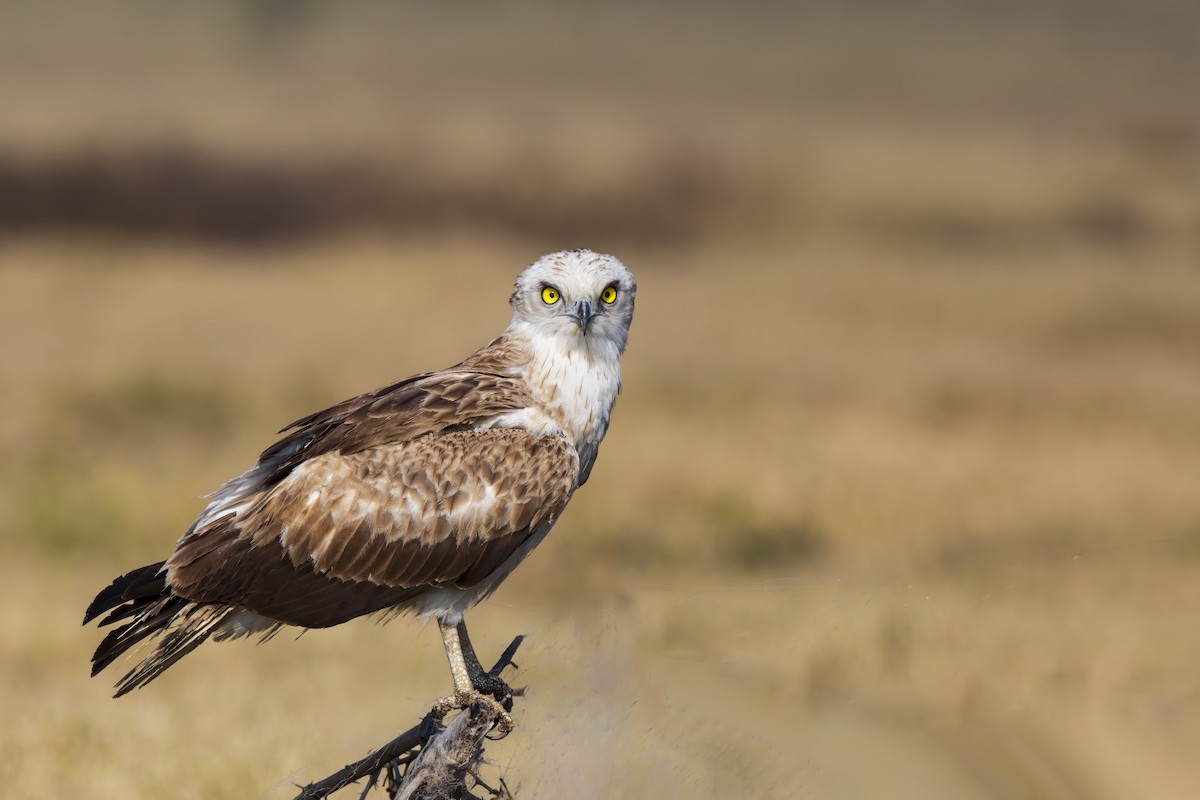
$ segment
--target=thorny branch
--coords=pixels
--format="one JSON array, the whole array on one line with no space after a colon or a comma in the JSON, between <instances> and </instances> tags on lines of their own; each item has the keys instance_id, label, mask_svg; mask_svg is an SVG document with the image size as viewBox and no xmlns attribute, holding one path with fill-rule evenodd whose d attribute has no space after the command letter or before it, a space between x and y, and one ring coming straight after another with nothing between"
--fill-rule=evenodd
<instances>
[{"instance_id":1,"label":"thorny branch","mask_svg":"<svg viewBox=\"0 0 1200 800\"><path fill-rule=\"evenodd\" d=\"M496 704L476 702L463 709L445 728L433 709L419 723L364 758L349 765L321 780L304 786L294 800L319 800L365 777L367 781L360 797L364 798L383 779L385 791L392 800L465 800L473 797L466 784L469 777L494 798L512 798L502 780L499 789L490 788L479 779L476 769L483 755L483 741L500 720ZM508 666L516 666L512 659L524 638L517 635L489 672L497 677Z\"/></svg>"}]
</instances>

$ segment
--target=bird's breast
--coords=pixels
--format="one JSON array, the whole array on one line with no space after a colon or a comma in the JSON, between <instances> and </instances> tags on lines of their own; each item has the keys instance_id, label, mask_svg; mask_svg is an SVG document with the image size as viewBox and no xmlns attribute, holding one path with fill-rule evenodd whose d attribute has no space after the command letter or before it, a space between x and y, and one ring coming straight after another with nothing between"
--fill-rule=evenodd
<instances>
[{"instance_id":1,"label":"bird's breast","mask_svg":"<svg viewBox=\"0 0 1200 800\"><path fill-rule=\"evenodd\" d=\"M617 354L595 353L582 348L545 347L537 349L526 367L524 376L532 394L539 402L539 408L527 410L527 423L548 431L561 431L579 447L586 442L598 442L603 438L621 384L621 373Z\"/></svg>"}]
</instances>

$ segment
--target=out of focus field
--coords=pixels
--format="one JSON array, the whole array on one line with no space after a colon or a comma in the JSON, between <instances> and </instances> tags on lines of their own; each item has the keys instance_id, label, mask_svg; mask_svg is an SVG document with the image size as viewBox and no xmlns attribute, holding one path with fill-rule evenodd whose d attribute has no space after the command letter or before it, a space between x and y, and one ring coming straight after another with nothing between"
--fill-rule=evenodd
<instances>
[{"instance_id":1,"label":"out of focus field","mask_svg":"<svg viewBox=\"0 0 1200 800\"><path fill-rule=\"evenodd\" d=\"M638 308L616 417L595 472L554 534L471 621L486 661L520 631L528 634L514 683L530 683L514 736L488 751L519 797L1037 798L1182 798L1200 796L1200 89L1199 10L1187 2L814 4L795 10L755 4L404 7L386 4L259 3L0 4L0 696L0 782L7 797L290 797L291 786L327 774L406 728L450 683L436 632L406 620L201 648L145 691L111 701L112 674L86 678L97 631L78 627L87 600L121 570L163 558L215 487L250 464L284 423L350 395L459 359L504 327L512 276L545 251L582 245L620 255L639 278Z\"/></svg>"}]
</instances>

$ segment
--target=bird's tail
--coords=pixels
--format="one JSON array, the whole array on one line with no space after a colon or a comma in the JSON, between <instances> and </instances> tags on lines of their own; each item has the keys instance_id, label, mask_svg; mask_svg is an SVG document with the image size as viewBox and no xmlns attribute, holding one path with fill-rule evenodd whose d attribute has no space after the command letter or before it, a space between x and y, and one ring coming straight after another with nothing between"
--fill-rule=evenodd
<instances>
[{"instance_id":1,"label":"bird's tail","mask_svg":"<svg viewBox=\"0 0 1200 800\"><path fill-rule=\"evenodd\" d=\"M92 655L92 677L134 647L155 636L162 635L156 647L116 684L116 697L148 683L198 646L217 630L234 609L226 605L194 602L172 594L167 584L163 561L131 571L115 579L111 585L100 592L88 607L83 622L87 624L106 612L110 612L98 623L102 626L128 620L108 633Z\"/></svg>"}]
</instances>

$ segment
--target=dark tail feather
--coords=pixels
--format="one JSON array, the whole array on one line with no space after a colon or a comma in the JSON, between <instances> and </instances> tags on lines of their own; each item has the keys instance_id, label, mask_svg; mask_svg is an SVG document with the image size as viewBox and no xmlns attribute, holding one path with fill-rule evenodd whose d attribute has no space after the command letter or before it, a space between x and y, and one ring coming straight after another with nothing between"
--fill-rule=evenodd
<instances>
[{"instance_id":1,"label":"dark tail feather","mask_svg":"<svg viewBox=\"0 0 1200 800\"><path fill-rule=\"evenodd\" d=\"M115 697L119 697L154 680L168 668L192 651L218 630L221 624L235 609L228 606L213 604L201 604L183 601L183 607L171 614L171 630L163 637L154 650L116 684Z\"/></svg>"},{"instance_id":2,"label":"dark tail feather","mask_svg":"<svg viewBox=\"0 0 1200 800\"><path fill-rule=\"evenodd\" d=\"M115 579L111 585L100 592L86 610L83 621L85 625L103 613L131 601L135 602L166 597L170 594L166 586L166 574L161 570L166 562L159 562L132 571ZM102 623L102 625L119 617L114 616Z\"/></svg>"},{"instance_id":3,"label":"dark tail feather","mask_svg":"<svg viewBox=\"0 0 1200 800\"><path fill-rule=\"evenodd\" d=\"M118 682L116 696L120 696L151 681L213 634L233 609L224 605L196 603L171 594L161 562L137 569L116 579L94 599L85 613L85 624L108 612L99 624L104 626L126 619L130 621L110 631L93 654L91 675L95 675L136 646L157 635L163 635L156 648Z\"/></svg>"},{"instance_id":4,"label":"dark tail feather","mask_svg":"<svg viewBox=\"0 0 1200 800\"><path fill-rule=\"evenodd\" d=\"M92 673L93 677L135 646L166 628L188 603L180 598L166 597L150 603L134 603L129 610L119 609L124 615L134 615L134 620L110 631L97 648L92 658Z\"/></svg>"}]
</instances>

